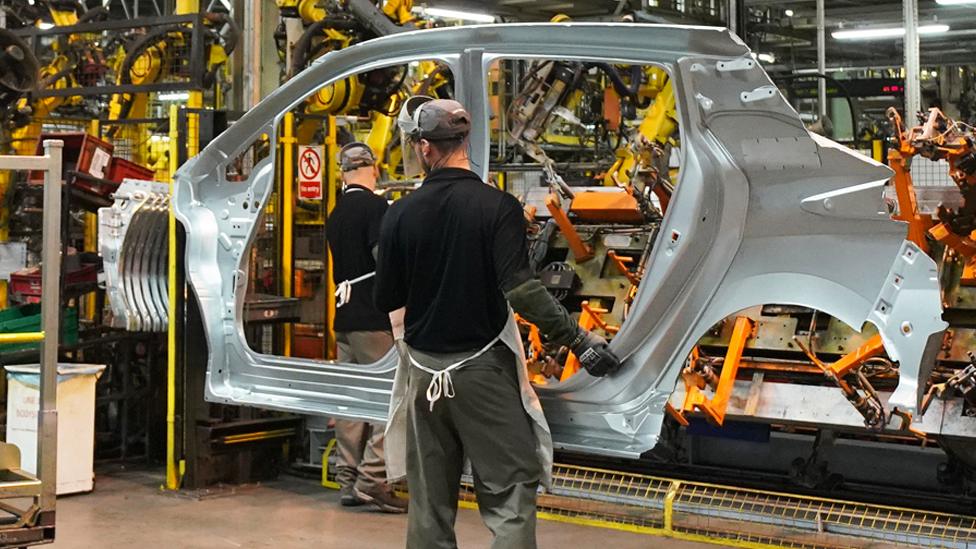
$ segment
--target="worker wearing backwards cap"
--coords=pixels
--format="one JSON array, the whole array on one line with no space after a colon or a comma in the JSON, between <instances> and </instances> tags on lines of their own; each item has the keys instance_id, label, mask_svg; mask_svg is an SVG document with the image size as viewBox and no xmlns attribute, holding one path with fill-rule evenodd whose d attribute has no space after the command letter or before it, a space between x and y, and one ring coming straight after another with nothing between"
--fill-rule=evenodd
<instances>
[{"instance_id":1,"label":"worker wearing backwards cap","mask_svg":"<svg viewBox=\"0 0 976 549\"><path fill-rule=\"evenodd\" d=\"M376 308L372 300L372 281L369 276L375 269L375 253L381 221L388 208L386 200L374 194L378 173L375 156L369 146L360 142L351 142L340 150L339 159L343 185L342 194L328 219L326 233L333 260L333 278L337 285L345 290L341 306L337 306L334 320L339 362L371 365L387 354L393 344L390 317ZM346 507L367 503L384 512L406 513L407 501L396 496L386 481L382 427L368 423L336 419L335 425L337 454L337 481L340 485L340 503ZM350 281L356 281L354 292Z\"/></svg>"},{"instance_id":2,"label":"worker wearing backwards cap","mask_svg":"<svg viewBox=\"0 0 976 549\"><path fill-rule=\"evenodd\" d=\"M603 338L581 329L564 308L544 289L529 267L524 211L516 198L485 184L471 169L467 153L471 116L457 101L417 96L407 99L399 115L406 176L419 169L427 174L420 188L392 205L381 225L375 286L376 305L388 312L405 306L405 335L393 326L400 356L387 428L387 469L392 479L406 474L410 496L407 548L456 548L454 525L463 460L470 459L481 517L494 536L493 548L535 548L536 495L539 484L548 485L551 476L552 442L539 402L528 380L523 349L511 307L553 341L568 346L591 375L601 376L613 373L621 366Z\"/></svg>"}]
</instances>

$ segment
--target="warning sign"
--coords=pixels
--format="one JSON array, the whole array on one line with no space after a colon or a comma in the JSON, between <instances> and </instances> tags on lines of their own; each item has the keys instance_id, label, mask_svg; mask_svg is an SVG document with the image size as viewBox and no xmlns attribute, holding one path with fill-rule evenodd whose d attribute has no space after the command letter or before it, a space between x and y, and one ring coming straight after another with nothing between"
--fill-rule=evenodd
<instances>
[{"instance_id":1,"label":"warning sign","mask_svg":"<svg viewBox=\"0 0 976 549\"><path fill-rule=\"evenodd\" d=\"M298 149L299 198L304 199L322 199L323 195L322 188L322 180L323 160L322 147L319 145L300 145Z\"/></svg>"}]
</instances>

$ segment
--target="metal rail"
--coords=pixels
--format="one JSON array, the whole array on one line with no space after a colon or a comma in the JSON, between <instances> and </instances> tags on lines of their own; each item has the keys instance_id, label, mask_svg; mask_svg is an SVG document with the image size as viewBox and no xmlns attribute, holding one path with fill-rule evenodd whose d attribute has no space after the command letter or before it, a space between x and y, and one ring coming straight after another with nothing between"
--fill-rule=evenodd
<instances>
[{"instance_id":1,"label":"metal rail","mask_svg":"<svg viewBox=\"0 0 976 549\"><path fill-rule=\"evenodd\" d=\"M37 477L20 470L20 455L15 446L4 443L0 471L0 499L33 497L33 504L25 510L4 504L0 508L17 516L17 521L12 524L0 526L0 546L23 546L54 541L54 533L56 498L57 438L57 378L60 300L61 256L62 140L46 140L43 145L45 154L41 156L0 156L0 170L36 170L44 172L42 228L42 269L41 332L0 334L0 343L41 342L40 361L40 407L38 415Z\"/></svg>"},{"instance_id":2,"label":"metal rail","mask_svg":"<svg viewBox=\"0 0 976 549\"><path fill-rule=\"evenodd\" d=\"M555 464L552 490L539 495L538 516L543 519L722 545L728 547L767 548L809 548L938 547L966 548L976 546L976 517L964 515L752 489L566 464ZM322 486L332 489L339 488L327 464L335 446L333 438L323 450ZM477 508L471 477L462 481L460 508Z\"/></svg>"},{"instance_id":3,"label":"metal rail","mask_svg":"<svg viewBox=\"0 0 976 549\"><path fill-rule=\"evenodd\" d=\"M749 489L567 465L555 465L552 491L539 496L538 509L540 518L737 547L865 548L886 545L902 547L971 547L976 545L976 517ZM462 507L475 506L472 486L468 482L462 490Z\"/></svg>"}]
</instances>

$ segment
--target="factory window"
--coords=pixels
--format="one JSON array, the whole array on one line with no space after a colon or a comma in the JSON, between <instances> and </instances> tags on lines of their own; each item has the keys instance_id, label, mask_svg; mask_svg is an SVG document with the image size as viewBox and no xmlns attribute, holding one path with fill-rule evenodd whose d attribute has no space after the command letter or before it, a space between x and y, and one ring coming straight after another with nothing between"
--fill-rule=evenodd
<instances>
[{"instance_id":1,"label":"factory window","mask_svg":"<svg viewBox=\"0 0 976 549\"><path fill-rule=\"evenodd\" d=\"M675 102L668 73L659 66L553 59L505 59L494 60L489 66L486 82L489 108L490 182L518 197L525 206L530 232L530 261L547 289L577 317L581 326L612 339L626 319L651 254L677 175L680 143ZM538 385L567 379L579 370L575 358L542 342L533 327L525 323L526 347Z\"/></svg>"}]
</instances>

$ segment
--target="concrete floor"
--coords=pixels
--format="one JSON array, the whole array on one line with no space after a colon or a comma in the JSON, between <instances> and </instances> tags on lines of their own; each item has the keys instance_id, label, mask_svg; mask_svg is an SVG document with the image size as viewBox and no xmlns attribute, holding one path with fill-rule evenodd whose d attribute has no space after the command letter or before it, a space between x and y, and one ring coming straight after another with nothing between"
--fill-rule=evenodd
<instances>
[{"instance_id":1,"label":"concrete floor","mask_svg":"<svg viewBox=\"0 0 976 549\"><path fill-rule=\"evenodd\" d=\"M56 541L53 546L59 549L118 548L159 549L186 548L336 548L375 549L402 548L406 524L405 517L372 513L360 508L349 509L339 506L337 492L321 488L313 481L289 477L262 485L222 492L202 499L164 493L158 489L163 479L161 472L127 471L98 476L94 493L59 498L58 503ZM544 521L540 521L538 527L539 548L563 549L567 547L612 547L616 549L663 547L687 549L717 546L665 539L613 530ZM489 547L490 537L476 511L461 509L457 527L460 548Z\"/></svg>"}]
</instances>

